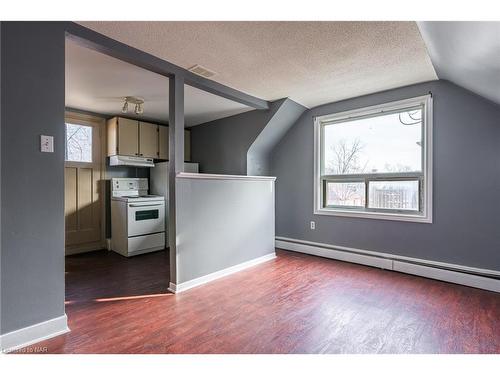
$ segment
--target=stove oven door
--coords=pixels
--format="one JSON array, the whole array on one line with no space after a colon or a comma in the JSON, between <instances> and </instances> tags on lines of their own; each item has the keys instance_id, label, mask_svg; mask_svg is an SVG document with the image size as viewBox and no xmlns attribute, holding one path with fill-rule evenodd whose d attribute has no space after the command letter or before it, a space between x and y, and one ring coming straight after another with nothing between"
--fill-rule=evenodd
<instances>
[{"instance_id":1,"label":"stove oven door","mask_svg":"<svg viewBox=\"0 0 500 375\"><path fill-rule=\"evenodd\" d=\"M163 201L153 201L151 202L144 202L128 203L128 237L164 232L165 228L165 206Z\"/></svg>"}]
</instances>

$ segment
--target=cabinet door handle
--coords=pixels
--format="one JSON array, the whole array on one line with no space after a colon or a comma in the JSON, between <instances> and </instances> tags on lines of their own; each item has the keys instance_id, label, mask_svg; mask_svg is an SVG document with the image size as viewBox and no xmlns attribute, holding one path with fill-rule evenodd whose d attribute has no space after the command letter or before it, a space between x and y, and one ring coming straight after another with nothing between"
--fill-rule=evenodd
<instances>
[{"instance_id":1,"label":"cabinet door handle","mask_svg":"<svg viewBox=\"0 0 500 375\"><path fill-rule=\"evenodd\" d=\"M141 207L151 207L162 206L165 204L161 203L157 203L159 204L129 204L129 207L133 207L134 208L139 207L143 208Z\"/></svg>"}]
</instances>

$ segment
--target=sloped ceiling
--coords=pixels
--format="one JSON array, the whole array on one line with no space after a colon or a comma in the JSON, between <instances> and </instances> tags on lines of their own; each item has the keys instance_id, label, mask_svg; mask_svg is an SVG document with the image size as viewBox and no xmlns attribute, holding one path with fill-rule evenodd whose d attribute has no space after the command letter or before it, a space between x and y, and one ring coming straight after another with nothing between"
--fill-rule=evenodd
<instances>
[{"instance_id":1,"label":"sloped ceiling","mask_svg":"<svg viewBox=\"0 0 500 375\"><path fill-rule=\"evenodd\" d=\"M435 72L415 22L106 22L81 22L82 25L122 42L185 68L199 64L219 74L211 78L225 85L270 101L288 97L308 107L425 81L438 79Z\"/></svg>"},{"instance_id":2,"label":"sloped ceiling","mask_svg":"<svg viewBox=\"0 0 500 375\"><path fill-rule=\"evenodd\" d=\"M433 64L440 79L445 79L476 93L495 102L500 104L500 22L419 22L418 25L430 55Z\"/></svg>"}]
</instances>

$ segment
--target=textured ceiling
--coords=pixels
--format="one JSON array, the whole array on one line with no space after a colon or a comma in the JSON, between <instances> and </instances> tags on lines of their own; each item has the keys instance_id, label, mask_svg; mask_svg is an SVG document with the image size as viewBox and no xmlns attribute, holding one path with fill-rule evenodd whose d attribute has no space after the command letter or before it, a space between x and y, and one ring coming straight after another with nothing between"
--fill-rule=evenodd
<instances>
[{"instance_id":1,"label":"textured ceiling","mask_svg":"<svg viewBox=\"0 0 500 375\"><path fill-rule=\"evenodd\" d=\"M418 24L439 78L446 79L500 104L500 22L419 22Z\"/></svg>"},{"instance_id":2,"label":"textured ceiling","mask_svg":"<svg viewBox=\"0 0 500 375\"><path fill-rule=\"evenodd\" d=\"M140 116L135 116L133 112L129 112L126 116L158 121L168 122L168 92L169 82L167 78L100 53L79 46L67 40L66 45L66 106L72 108L110 115L120 115L124 96L137 96L145 98L145 114ZM185 120L186 126L191 126L254 109L243 105L185 85Z\"/></svg>"},{"instance_id":3,"label":"textured ceiling","mask_svg":"<svg viewBox=\"0 0 500 375\"><path fill-rule=\"evenodd\" d=\"M435 72L415 22L80 22L85 26L119 41L186 68L199 64L218 73L212 79L223 84L264 99L271 100L288 97L308 107L420 82L438 79Z\"/></svg>"}]
</instances>

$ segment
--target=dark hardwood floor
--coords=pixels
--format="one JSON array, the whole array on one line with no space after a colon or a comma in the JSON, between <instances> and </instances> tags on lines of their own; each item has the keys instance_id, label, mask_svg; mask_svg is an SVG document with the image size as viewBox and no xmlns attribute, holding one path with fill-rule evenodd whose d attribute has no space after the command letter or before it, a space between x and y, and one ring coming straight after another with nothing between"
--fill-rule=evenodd
<instances>
[{"instance_id":1,"label":"dark hardwood floor","mask_svg":"<svg viewBox=\"0 0 500 375\"><path fill-rule=\"evenodd\" d=\"M388 271L280 250L276 259L177 295L168 293L168 254L163 251L127 259L105 250L81 255L67 257L66 264L67 313L71 332L37 344L32 347L47 347L47 353L500 353L500 294Z\"/></svg>"}]
</instances>

